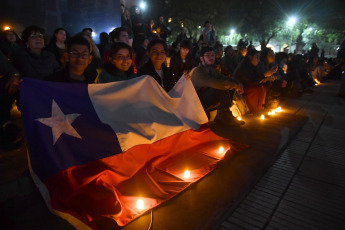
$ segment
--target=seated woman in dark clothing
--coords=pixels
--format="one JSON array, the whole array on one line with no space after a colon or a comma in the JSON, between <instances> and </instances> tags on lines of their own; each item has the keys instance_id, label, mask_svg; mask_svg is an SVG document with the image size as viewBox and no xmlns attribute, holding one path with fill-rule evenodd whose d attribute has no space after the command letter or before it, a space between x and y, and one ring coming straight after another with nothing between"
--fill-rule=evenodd
<instances>
[{"instance_id":1,"label":"seated woman in dark clothing","mask_svg":"<svg viewBox=\"0 0 345 230\"><path fill-rule=\"evenodd\" d=\"M114 42L110 50L110 55L107 62L104 65L104 70L100 73L99 77L99 81L96 83L105 83L117 81L128 80L136 77L133 71L132 58L132 48L128 45L122 42Z\"/></svg>"},{"instance_id":2,"label":"seated woman in dark clothing","mask_svg":"<svg viewBox=\"0 0 345 230\"><path fill-rule=\"evenodd\" d=\"M170 69L172 70L174 77L176 83L181 77L184 73L189 72L195 67L197 66L197 64L193 57L189 54L191 47L192 46L190 41L188 40L183 40L180 44L180 48L178 52L171 58L170 65Z\"/></svg>"},{"instance_id":3,"label":"seated woman in dark clothing","mask_svg":"<svg viewBox=\"0 0 345 230\"><path fill-rule=\"evenodd\" d=\"M256 114L262 109L265 102L266 94L266 86L261 82L268 80L273 80L276 78L272 76L277 70L276 66L262 74L258 72L257 66L259 62L259 52L254 49L250 49L247 53L246 57L243 61L235 71L234 74L234 78L238 79L242 83L244 87L244 93L243 95L245 99L249 109L252 114Z\"/></svg>"},{"instance_id":4,"label":"seated woman in dark clothing","mask_svg":"<svg viewBox=\"0 0 345 230\"><path fill-rule=\"evenodd\" d=\"M0 42L0 50L8 57L6 58L11 58L12 54L24 49L24 47L21 40L17 34L14 30L6 30L1 33Z\"/></svg>"},{"instance_id":5,"label":"seated woman in dark clothing","mask_svg":"<svg viewBox=\"0 0 345 230\"><path fill-rule=\"evenodd\" d=\"M54 54L54 55L59 63L62 64L62 58L64 55L65 46L66 38L66 30L63 28L59 28L55 29L54 33L51 39L49 44L46 49Z\"/></svg>"},{"instance_id":6,"label":"seated woman in dark clothing","mask_svg":"<svg viewBox=\"0 0 345 230\"><path fill-rule=\"evenodd\" d=\"M277 70L277 72L273 74L277 77L277 79L273 81L267 81L265 84L267 92L266 95L265 108L275 109L278 105L280 100L280 97L282 90L286 85L286 81L280 75ZM275 63L275 55L272 49L268 48L264 48L260 53L260 61L258 65L258 70L259 74L264 74L273 67L278 69L279 65Z\"/></svg>"},{"instance_id":7,"label":"seated woman in dark clothing","mask_svg":"<svg viewBox=\"0 0 345 230\"><path fill-rule=\"evenodd\" d=\"M175 84L175 83L172 72L166 67L164 63L166 59L167 55L167 46L165 41L161 39L153 39L149 44L147 50L148 50L148 54L149 60L143 67L138 70L138 76L147 75L149 75L155 79L167 92L171 89L172 89Z\"/></svg>"},{"instance_id":8,"label":"seated woman in dark clothing","mask_svg":"<svg viewBox=\"0 0 345 230\"><path fill-rule=\"evenodd\" d=\"M25 29L22 34L22 39L23 43L27 46L27 49L17 53L13 55L12 61L19 72L23 77L27 77L32 78L43 80L51 80L55 73L61 70L60 66L55 57L51 52L44 50L45 44L45 29L35 26L30 26Z\"/></svg>"}]
</instances>

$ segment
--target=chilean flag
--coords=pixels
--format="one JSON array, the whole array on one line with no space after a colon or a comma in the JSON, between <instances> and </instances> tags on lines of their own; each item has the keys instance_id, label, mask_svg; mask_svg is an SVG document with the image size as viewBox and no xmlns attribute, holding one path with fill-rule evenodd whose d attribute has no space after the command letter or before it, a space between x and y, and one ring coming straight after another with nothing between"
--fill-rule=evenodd
<instances>
[{"instance_id":1,"label":"chilean flag","mask_svg":"<svg viewBox=\"0 0 345 230\"><path fill-rule=\"evenodd\" d=\"M105 218L114 219L119 226L124 226L147 211L176 195L214 169L227 151L233 153L243 150L246 146L232 142L213 133L207 125L208 120L192 84L190 80L182 78L169 93L165 92L154 79L147 75L130 80L104 84L93 84L55 83L30 79L25 79L21 84L21 107L28 152L30 172L48 207L53 213L65 219L77 229L97 229L97 223Z\"/></svg>"}]
</instances>

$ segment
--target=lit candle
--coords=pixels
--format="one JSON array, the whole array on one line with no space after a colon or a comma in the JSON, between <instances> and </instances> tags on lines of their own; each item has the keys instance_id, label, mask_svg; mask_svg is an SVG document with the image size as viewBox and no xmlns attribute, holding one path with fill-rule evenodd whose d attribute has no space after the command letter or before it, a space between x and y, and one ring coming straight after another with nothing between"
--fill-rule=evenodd
<instances>
[{"instance_id":1,"label":"lit candle","mask_svg":"<svg viewBox=\"0 0 345 230\"><path fill-rule=\"evenodd\" d=\"M275 115L275 110L272 110L271 114L272 112L272 115Z\"/></svg>"},{"instance_id":2,"label":"lit candle","mask_svg":"<svg viewBox=\"0 0 345 230\"><path fill-rule=\"evenodd\" d=\"M190 171L188 170L187 169L184 173L184 178L190 178Z\"/></svg>"},{"instance_id":3,"label":"lit candle","mask_svg":"<svg viewBox=\"0 0 345 230\"><path fill-rule=\"evenodd\" d=\"M224 148L222 147L223 146L219 147L219 153L223 153L224 152Z\"/></svg>"},{"instance_id":4,"label":"lit candle","mask_svg":"<svg viewBox=\"0 0 345 230\"><path fill-rule=\"evenodd\" d=\"M237 117L238 120L242 120L241 119L240 115L239 117Z\"/></svg>"},{"instance_id":5,"label":"lit candle","mask_svg":"<svg viewBox=\"0 0 345 230\"><path fill-rule=\"evenodd\" d=\"M142 199L138 199L136 203L137 209L141 210L144 209L144 201Z\"/></svg>"},{"instance_id":6,"label":"lit candle","mask_svg":"<svg viewBox=\"0 0 345 230\"><path fill-rule=\"evenodd\" d=\"M265 117L264 115L260 115L262 116L259 118L263 120Z\"/></svg>"},{"instance_id":7,"label":"lit candle","mask_svg":"<svg viewBox=\"0 0 345 230\"><path fill-rule=\"evenodd\" d=\"M271 112L268 112L268 115L271 115Z\"/></svg>"},{"instance_id":8,"label":"lit candle","mask_svg":"<svg viewBox=\"0 0 345 230\"><path fill-rule=\"evenodd\" d=\"M282 111L281 107L278 107L276 110L276 112L281 112Z\"/></svg>"}]
</instances>

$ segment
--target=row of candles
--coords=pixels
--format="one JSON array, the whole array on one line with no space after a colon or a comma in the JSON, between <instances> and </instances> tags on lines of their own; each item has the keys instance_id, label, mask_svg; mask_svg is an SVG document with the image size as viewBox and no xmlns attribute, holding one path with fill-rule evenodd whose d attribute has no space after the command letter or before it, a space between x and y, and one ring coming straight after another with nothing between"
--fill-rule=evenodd
<instances>
[{"instance_id":1,"label":"row of candles","mask_svg":"<svg viewBox=\"0 0 345 230\"><path fill-rule=\"evenodd\" d=\"M279 107L274 110L269 111L268 114L269 116L274 115L277 113L281 112L283 110L281 109L283 108ZM265 119L265 115L262 114L260 117L261 120Z\"/></svg>"},{"instance_id":2,"label":"row of candles","mask_svg":"<svg viewBox=\"0 0 345 230\"><path fill-rule=\"evenodd\" d=\"M138 210L143 210L145 208L144 201L142 199L138 199L136 203L136 205ZM277 108L268 112L268 114L269 116L274 115L282 111L282 108L280 107ZM190 178L191 176L191 172L189 170L185 170L184 173L183 177L186 179ZM220 146L218 150L218 153L222 155L224 155L224 152L225 150L223 146ZM260 117L261 120L265 119L265 115L262 114ZM238 120L241 120L241 117L237 117Z\"/></svg>"}]
</instances>

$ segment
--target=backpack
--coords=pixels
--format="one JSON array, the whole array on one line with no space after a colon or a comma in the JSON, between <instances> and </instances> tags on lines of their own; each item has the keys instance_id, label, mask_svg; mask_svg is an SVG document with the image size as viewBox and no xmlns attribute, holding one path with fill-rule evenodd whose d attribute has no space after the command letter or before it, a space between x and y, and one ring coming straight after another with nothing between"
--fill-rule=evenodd
<instances>
[{"instance_id":1,"label":"backpack","mask_svg":"<svg viewBox=\"0 0 345 230\"><path fill-rule=\"evenodd\" d=\"M233 104L230 108L230 110L232 113L234 117L238 117L249 113L250 112L245 100L245 98L241 95L235 95L234 97Z\"/></svg>"}]
</instances>

